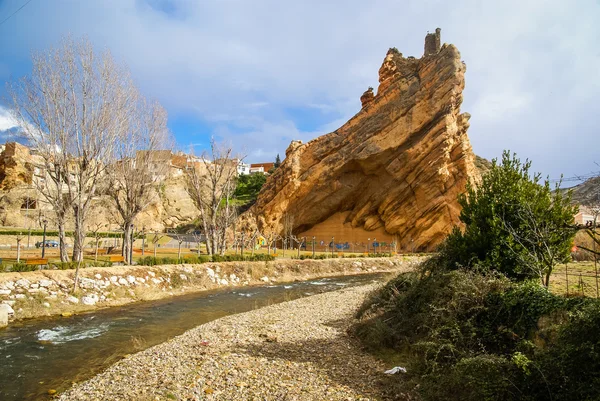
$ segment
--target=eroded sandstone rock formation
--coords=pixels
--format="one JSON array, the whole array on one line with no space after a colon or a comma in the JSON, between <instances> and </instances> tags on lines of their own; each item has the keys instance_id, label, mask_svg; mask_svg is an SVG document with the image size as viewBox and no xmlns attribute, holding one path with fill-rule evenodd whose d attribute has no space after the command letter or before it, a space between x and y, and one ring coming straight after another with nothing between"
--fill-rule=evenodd
<instances>
[{"instance_id":1,"label":"eroded sandstone rock formation","mask_svg":"<svg viewBox=\"0 0 600 401\"><path fill-rule=\"evenodd\" d=\"M463 191L468 180L478 179L479 175L474 164L474 156L467 134L470 114L460 112L464 83L465 66L456 47L452 45L439 45L439 31L427 38L426 55L421 58L405 57L396 49L389 50L379 71L379 86L375 97L365 93L361 98L363 109L338 130L304 144L294 143L286 153L286 159L265 184L253 209L261 230L283 232L284 215L293 215L293 232L299 236L334 216L345 215L343 224L365 231L365 241L368 233L383 230L398 240L399 249L433 249L458 222L459 208L456 197Z\"/></svg>"}]
</instances>

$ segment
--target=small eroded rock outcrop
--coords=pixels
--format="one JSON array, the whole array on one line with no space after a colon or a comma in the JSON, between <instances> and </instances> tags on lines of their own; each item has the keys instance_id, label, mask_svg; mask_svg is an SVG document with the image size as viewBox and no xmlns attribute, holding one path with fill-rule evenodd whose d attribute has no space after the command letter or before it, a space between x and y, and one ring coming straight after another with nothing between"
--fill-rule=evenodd
<instances>
[{"instance_id":1,"label":"small eroded rock outcrop","mask_svg":"<svg viewBox=\"0 0 600 401\"><path fill-rule=\"evenodd\" d=\"M479 177L467 132L470 114L460 112L463 95L465 66L456 47L452 45L440 45L439 30L427 36L424 56L419 59L404 56L395 48L389 50L379 71L379 85L376 96L370 89L361 96L362 109L338 130L304 144L294 143L286 154L286 159L265 184L253 209L258 218L258 226L265 231L283 232L285 215L293 215L293 233L301 234L336 214L344 215L344 224L370 232L383 229L398 240L399 249L433 249L459 221L458 195L463 192L468 181Z\"/></svg>"}]
</instances>

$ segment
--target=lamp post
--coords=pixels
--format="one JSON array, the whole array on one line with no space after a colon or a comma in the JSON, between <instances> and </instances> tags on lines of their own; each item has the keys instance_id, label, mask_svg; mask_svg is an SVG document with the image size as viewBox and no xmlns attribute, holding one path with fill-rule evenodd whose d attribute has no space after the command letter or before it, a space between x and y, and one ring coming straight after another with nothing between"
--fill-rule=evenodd
<instances>
[{"instance_id":1,"label":"lamp post","mask_svg":"<svg viewBox=\"0 0 600 401\"><path fill-rule=\"evenodd\" d=\"M331 246L331 256L333 259L334 255L334 249L335 245L334 241L334 237L332 235Z\"/></svg>"},{"instance_id":2,"label":"lamp post","mask_svg":"<svg viewBox=\"0 0 600 401\"><path fill-rule=\"evenodd\" d=\"M42 250L42 254L41 256L42 260L45 256L46 242L46 238L47 220L45 219L41 222L43 222L43 233Z\"/></svg>"},{"instance_id":3,"label":"lamp post","mask_svg":"<svg viewBox=\"0 0 600 401\"><path fill-rule=\"evenodd\" d=\"M142 257L144 256L145 250L144 252L145 246L145 226L143 226L142 231L142 249L141 253Z\"/></svg>"}]
</instances>

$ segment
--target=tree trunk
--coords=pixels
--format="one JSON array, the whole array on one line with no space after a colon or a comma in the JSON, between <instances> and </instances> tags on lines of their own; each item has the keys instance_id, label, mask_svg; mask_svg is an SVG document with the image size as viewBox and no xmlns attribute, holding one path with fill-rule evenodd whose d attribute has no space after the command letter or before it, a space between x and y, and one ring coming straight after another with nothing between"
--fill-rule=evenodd
<instances>
[{"instance_id":1,"label":"tree trunk","mask_svg":"<svg viewBox=\"0 0 600 401\"><path fill-rule=\"evenodd\" d=\"M59 219L58 226L59 246L60 258L61 262L65 263L69 261L68 252L67 253L66 242L66 236L64 222L65 221L60 218Z\"/></svg>"},{"instance_id":2,"label":"tree trunk","mask_svg":"<svg viewBox=\"0 0 600 401\"><path fill-rule=\"evenodd\" d=\"M131 257L131 251L132 243L131 238L132 230L132 226L131 222L124 222L124 236L122 246L122 255L127 264L130 265L132 264Z\"/></svg>"},{"instance_id":3,"label":"tree trunk","mask_svg":"<svg viewBox=\"0 0 600 401\"><path fill-rule=\"evenodd\" d=\"M94 261L96 264L98 257L99 239L99 238L96 234L95 239L95 246L94 257Z\"/></svg>"},{"instance_id":4,"label":"tree trunk","mask_svg":"<svg viewBox=\"0 0 600 401\"><path fill-rule=\"evenodd\" d=\"M21 262L20 261L21 249L21 239L17 239L17 263Z\"/></svg>"},{"instance_id":5,"label":"tree trunk","mask_svg":"<svg viewBox=\"0 0 600 401\"><path fill-rule=\"evenodd\" d=\"M84 225L84 212L82 207L74 207L74 220L73 255L72 260L74 261L81 262L83 259L83 253L84 249L85 237L86 233Z\"/></svg>"},{"instance_id":6,"label":"tree trunk","mask_svg":"<svg viewBox=\"0 0 600 401\"><path fill-rule=\"evenodd\" d=\"M182 242L179 242L178 245L178 263L181 263L181 252Z\"/></svg>"}]
</instances>

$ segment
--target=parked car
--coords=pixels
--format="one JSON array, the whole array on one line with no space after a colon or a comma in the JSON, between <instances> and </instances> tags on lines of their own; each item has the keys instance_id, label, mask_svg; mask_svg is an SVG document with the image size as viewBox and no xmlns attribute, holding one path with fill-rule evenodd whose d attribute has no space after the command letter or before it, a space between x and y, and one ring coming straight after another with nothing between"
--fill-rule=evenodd
<instances>
[{"instance_id":1,"label":"parked car","mask_svg":"<svg viewBox=\"0 0 600 401\"><path fill-rule=\"evenodd\" d=\"M52 240L47 240L45 241L46 242L40 241L35 244L36 248L45 247L58 247L59 245L58 241Z\"/></svg>"}]
</instances>

